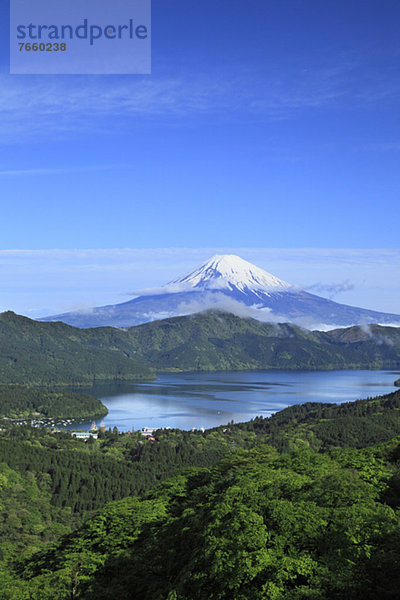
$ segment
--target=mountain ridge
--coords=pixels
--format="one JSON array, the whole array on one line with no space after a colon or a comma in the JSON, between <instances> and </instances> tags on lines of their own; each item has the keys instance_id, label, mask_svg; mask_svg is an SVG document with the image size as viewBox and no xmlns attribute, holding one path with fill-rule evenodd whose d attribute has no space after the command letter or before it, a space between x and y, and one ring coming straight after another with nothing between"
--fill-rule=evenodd
<instances>
[{"instance_id":1,"label":"mountain ridge","mask_svg":"<svg viewBox=\"0 0 400 600\"><path fill-rule=\"evenodd\" d=\"M243 319L232 314L218 311L207 311L201 313L142 324L125 330L110 327L89 329L78 329L62 323L41 323L10 313L0 313L0 383L27 383L39 385L80 384L89 385L95 381L116 379L125 380L152 378L156 372L168 372L291 369L317 370L322 369L400 369L400 328L379 326L359 326L326 332L310 331L290 323L267 323L249 318Z\"/></svg>"}]
</instances>

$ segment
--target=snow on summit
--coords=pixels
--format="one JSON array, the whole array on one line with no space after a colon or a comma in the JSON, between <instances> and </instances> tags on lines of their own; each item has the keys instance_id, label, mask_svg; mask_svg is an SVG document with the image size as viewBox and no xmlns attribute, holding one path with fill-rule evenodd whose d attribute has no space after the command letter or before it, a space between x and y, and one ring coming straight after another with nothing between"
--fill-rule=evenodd
<instances>
[{"instance_id":1,"label":"snow on summit","mask_svg":"<svg viewBox=\"0 0 400 600\"><path fill-rule=\"evenodd\" d=\"M235 255L215 255L196 269L164 286L143 292L138 296L124 303L94 308L87 314L74 312L51 316L40 320L49 321L60 320L71 325L82 327L94 327L103 326L126 327L159 319L196 313L206 310L224 310L242 317L250 317L265 321L291 322L312 329L326 329L361 324L375 323L400 325L400 315L390 314L344 305L297 288Z\"/></svg>"},{"instance_id":2,"label":"snow on summit","mask_svg":"<svg viewBox=\"0 0 400 600\"><path fill-rule=\"evenodd\" d=\"M267 292L285 291L292 287L289 284L264 270L241 258L235 255L215 255L196 269L182 277L171 282L165 286L166 291L171 290L176 291L180 290L184 291L195 290L211 290L236 289L243 292L250 290L254 292L260 291Z\"/></svg>"}]
</instances>

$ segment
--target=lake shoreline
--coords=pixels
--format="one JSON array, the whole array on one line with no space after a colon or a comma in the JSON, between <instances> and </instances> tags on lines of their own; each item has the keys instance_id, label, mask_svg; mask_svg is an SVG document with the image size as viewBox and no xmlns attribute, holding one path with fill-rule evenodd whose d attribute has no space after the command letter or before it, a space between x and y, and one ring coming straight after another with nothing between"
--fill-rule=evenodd
<instances>
[{"instance_id":1,"label":"lake shoreline","mask_svg":"<svg viewBox=\"0 0 400 600\"><path fill-rule=\"evenodd\" d=\"M107 428L116 426L120 431L140 430L143 426L164 428L169 427L187 430L204 427L208 429L233 421L242 422L260 415L268 416L290 405L311 402L341 403L389 393L395 391L394 381L399 374L399 370L345 370L300 370L262 370L171 373L160 373L156 379L139 382L99 382L89 391L108 408L109 413L104 420ZM89 418L79 425L80 429L90 426Z\"/></svg>"}]
</instances>

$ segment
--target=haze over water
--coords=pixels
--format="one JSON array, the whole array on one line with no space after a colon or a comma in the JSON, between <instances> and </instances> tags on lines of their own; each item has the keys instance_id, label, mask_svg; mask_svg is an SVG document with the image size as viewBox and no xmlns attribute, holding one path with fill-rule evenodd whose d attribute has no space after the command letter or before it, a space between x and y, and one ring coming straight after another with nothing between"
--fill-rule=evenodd
<instances>
[{"instance_id":1,"label":"haze over water","mask_svg":"<svg viewBox=\"0 0 400 600\"><path fill-rule=\"evenodd\" d=\"M268 416L290 405L312 402L342 403L389 393L396 389L393 384L400 374L395 371L348 371L261 371L171 374L162 374L154 381L139 383L114 383L94 386L91 392L102 400L109 410L109 414L104 420L107 428L116 426L120 431L140 430L143 426L180 428L187 430L193 428L211 428L231 421L240 422L249 420L257 415ZM78 426L83 429L88 427L88 423Z\"/></svg>"}]
</instances>

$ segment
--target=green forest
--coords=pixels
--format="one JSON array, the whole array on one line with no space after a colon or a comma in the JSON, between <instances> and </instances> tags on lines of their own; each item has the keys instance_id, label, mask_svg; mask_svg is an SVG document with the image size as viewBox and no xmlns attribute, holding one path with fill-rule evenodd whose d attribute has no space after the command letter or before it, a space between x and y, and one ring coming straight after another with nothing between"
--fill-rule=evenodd
<instances>
[{"instance_id":1,"label":"green forest","mask_svg":"<svg viewBox=\"0 0 400 600\"><path fill-rule=\"evenodd\" d=\"M152 443L139 433L121 434L116 430L103 432L98 439L84 442L67 434L25 427L9 427L0 432L0 600L132 599L139 597L160 600L224 599L243 600L363 599L397 598L400 587L400 390L386 396L344 404L309 404L292 406L268 418L258 417L246 423L231 424L204 431L158 430Z\"/></svg>"},{"instance_id":2,"label":"green forest","mask_svg":"<svg viewBox=\"0 0 400 600\"><path fill-rule=\"evenodd\" d=\"M0 382L4 384L9 383L46 386L65 385L90 385L95 380L135 380L154 377L154 371L143 364L143 360L125 348L123 331L111 328L88 330L80 330L61 323L42 323L8 312L0 313Z\"/></svg>"},{"instance_id":3,"label":"green forest","mask_svg":"<svg viewBox=\"0 0 400 600\"><path fill-rule=\"evenodd\" d=\"M96 398L87 394L76 393L70 391L35 388L22 385L0 385L0 418L13 419L39 419L43 417L47 419L88 419L105 416L108 412L107 408Z\"/></svg>"},{"instance_id":4,"label":"green forest","mask_svg":"<svg viewBox=\"0 0 400 600\"><path fill-rule=\"evenodd\" d=\"M37 322L10 312L0 314L0 382L5 383L54 386L59 385L91 385L94 381L152 379L157 372L239 370L260 369L400 369L400 328L372 325L365 327L352 327L325 332L309 331L290 324L265 323L220 312L207 312L148 323L123 330L110 327L102 327L91 329L78 329L59 322Z\"/></svg>"}]
</instances>

